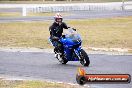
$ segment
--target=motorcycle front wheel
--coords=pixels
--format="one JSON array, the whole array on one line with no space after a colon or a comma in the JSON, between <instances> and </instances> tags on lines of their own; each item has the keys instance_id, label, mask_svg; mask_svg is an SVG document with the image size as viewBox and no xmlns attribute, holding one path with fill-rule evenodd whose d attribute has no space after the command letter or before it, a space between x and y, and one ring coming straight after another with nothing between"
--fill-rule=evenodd
<instances>
[{"instance_id":1,"label":"motorcycle front wheel","mask_svg":"<svg viewBox=\"0 0 132 88\"><path fill-rule=\"evenodd\" d=\"M80 57L81 58L80 63L84 66L89 66L90 62L89 58L86 52L82 49L81 48Z\"/></svg>"}]
</instances>

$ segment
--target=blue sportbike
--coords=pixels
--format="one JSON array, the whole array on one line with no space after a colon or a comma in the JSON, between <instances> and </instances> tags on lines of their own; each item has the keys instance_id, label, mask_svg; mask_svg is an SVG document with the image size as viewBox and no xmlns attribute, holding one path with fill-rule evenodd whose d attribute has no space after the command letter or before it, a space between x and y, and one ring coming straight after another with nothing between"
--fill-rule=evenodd
<instances>
[{"instance_id":1,"label":"blue sportbike","mask_svg":"<svg viewBox=\"0 0 132 88\"><path fill-rule=\"evenodd\" d=\"M82 50L81 44L82 46L82 41L81 37L76 31L76 29L70 28L67 30L65 30L64 35L60 38L59 38L57 42L51 42L51 43L55 48L57 44L58 46L59 44L60 43L62 45L63 49L63 56L61 52L62 48L56 48L54 49L55 55L55 56L59 61L61 64L65 64L69 61L80 61L80 63L84 66L89 66L90 62L89 58L87 54L84 50L83 48ZM50 39L49 39L50 41L52 40ZM58 42L59 40L59 43Z\"/></svg>"}]
</instances>

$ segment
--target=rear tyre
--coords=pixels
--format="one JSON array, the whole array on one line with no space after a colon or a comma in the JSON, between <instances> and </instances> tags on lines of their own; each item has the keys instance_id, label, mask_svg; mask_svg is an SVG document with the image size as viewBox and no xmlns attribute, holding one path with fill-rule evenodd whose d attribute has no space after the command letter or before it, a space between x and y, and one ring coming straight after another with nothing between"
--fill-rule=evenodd
<instances>
[{"instance_id":1,"label":"rear tyre","mask_svg":"<svg viewBox=\"0 0 132 88\"><path fill-rule=\"evenodd\" d=\"M80 63L84 66L89 66L90 62L89 58L86 52L82 49L81 48L80 59L81 57Z\"/></svg>"}]
</instances>

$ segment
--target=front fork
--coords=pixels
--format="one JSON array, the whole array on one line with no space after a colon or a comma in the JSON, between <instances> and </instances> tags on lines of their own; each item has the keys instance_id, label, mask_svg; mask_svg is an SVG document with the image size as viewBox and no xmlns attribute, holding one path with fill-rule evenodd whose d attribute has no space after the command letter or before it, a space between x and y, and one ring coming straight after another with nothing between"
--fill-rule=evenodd
<instances>
[{"instance_id":1,"label":"front fork","mask_svg":"<svg viewBox=\"0 0 132 88\"><path fill-rule=\"evenodd\" d=\"M74 49L74 51L80 62L81 59L80 54L82 48L80 47L76 49Z\"/></svg>"}]
</instances>

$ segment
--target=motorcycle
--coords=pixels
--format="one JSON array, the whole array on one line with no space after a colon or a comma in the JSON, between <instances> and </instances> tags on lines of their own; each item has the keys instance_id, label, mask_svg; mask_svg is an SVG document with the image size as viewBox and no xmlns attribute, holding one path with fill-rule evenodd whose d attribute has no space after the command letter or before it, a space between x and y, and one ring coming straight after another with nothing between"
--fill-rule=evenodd
<instances>
[{"instance_id":1,"label":"motorcycle","mask_svg":"<svg viewBox=\"0 0 132 88\"><path fill-rule=\"evenodd\" d=\"M80 61L80 63L84 66L89 66L90 62L89 58L87 54L83 48L82 50L81 43L82 45L82 40L80 35L76 32L76 29L72 28L68 28L66 33L60 38L57 40L61 43L60 44L64 45L62 46L63 48L63 55L61 52L62 48L58 47L57 46L54 50L55 56L59 61L61 64L65 64L69 61ZM56 42L51 42L52 41L49 37L49 39L52 45L55 46L56 44Z\"/></svg>"}]
</instances>

